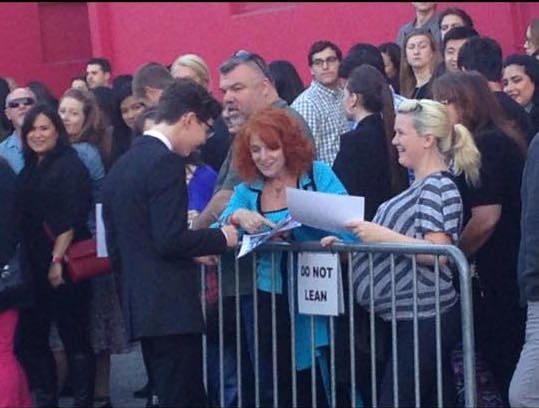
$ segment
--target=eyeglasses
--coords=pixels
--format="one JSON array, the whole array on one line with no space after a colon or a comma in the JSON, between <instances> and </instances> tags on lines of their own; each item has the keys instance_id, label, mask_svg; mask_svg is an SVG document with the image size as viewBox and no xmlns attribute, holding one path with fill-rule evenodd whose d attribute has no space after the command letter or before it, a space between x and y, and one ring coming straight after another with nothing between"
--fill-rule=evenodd
<instances>
[{"instance_id":1,"label":"eyeglasses","mask_svg":"<svg viewBox=\"0 0 539 408\"><path fill-rule=\"evenodd\" d=\"M325 59L315 59L312 61L312 65L317 67L321 67L326 64L329 65L336 63L338 61L338 57L334 56L330 56Z\"/></svg>"},{"instance_id":2,"label":"eyeglasses","mask_svg":"<svg viewBox=\"0 0 539 408\"><path fill-rule=\"evenodd\" d=\"M214 127L207 121L209 120L205 120L198 118L199 121L207 127L206 134L208 139L213 136L214 132Z\"/></svg>"},{"instance_id":3,"label":"eyeglasses","mask_svg":"<svg viewBox=\"0 0 539 408\"><path fill-rule=\"evenodd\" d=\"M33 98L28 97L24 97L22 98L18 98L8 102L7 105L10 108L17 108L21 106L30 106L34 105L35 101Z\"/></svg>"},{"instance_id":4,"label":"eyeglasses","mask_svg":"<svg viewBox=\"0 0 539 408\"><path fill-rule=\"evenodd\" d=\"M271 73L267 65L261 56L258 55L245 50L240 50L233 54L232 58L242 62L246 62L250 61L254 62L264 75L267 78L273 83L273 78Z\"/></svg>"}]
</instances>

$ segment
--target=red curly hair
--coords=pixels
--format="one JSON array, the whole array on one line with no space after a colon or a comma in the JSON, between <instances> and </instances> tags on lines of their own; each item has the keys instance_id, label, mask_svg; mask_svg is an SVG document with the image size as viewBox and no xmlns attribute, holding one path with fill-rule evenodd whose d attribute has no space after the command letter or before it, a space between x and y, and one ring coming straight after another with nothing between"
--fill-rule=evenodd
<instances>
[{"instance_id":1,"label":"red curly hair","mask_svg":"<svg viewBox=\"0 0 539 408\"><path fill-rule=\"evenodd\" d=\"M297 177L311 168L314 157L314 151L312 143L305 134L297 120L283 109L275 108L266 108L250 116L236 137L234 143L234 165L242 180L250 182L262 176L252 159L250 148L250 137L255 134L271 149L278 149L282 146L286 169L293 175Z\"/></svg>"}]
</instances>

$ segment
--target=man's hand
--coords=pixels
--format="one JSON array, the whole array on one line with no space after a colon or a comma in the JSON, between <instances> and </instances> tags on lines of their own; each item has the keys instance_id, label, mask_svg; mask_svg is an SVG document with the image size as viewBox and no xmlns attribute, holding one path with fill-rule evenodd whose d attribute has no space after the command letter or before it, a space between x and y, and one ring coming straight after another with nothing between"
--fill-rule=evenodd
<instances>
[{"instance_id":1,"label":"man's hand","mask_svg":"<svg viewBox=\"0 0 539 408\"><path fill-rule=\"evenodd\" d=\"M216 255L205 255L207 256L202 256L193 258L194 262L203 265L209 266L213 266L217 264L219 257Z\"/></svg>"},{"instance_id":2,"label":"man's hand","mask_svg":"<svg viewBox=\"0 0 539 408\"><path fill-rule=\"evenodd\" d=\"M227 244L227 248L228 247L232 248L237 246L238 242L238 232L235 226L231 225L226 225L221 228L221 229L224 233L226 237Z\"/></svg>"}]
</instances>

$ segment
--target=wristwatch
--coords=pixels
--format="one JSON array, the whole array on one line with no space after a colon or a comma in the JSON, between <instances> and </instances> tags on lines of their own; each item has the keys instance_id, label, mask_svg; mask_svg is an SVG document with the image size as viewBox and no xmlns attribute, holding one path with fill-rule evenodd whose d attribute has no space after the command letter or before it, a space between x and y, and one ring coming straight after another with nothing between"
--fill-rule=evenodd
<instances>
[{"instance_id":1,"label":"wristwatch","mask_svg":"<svg viewBox=\"0 0 539 408\"><path fill-rule=\"evenodd\" d=\"M53 254L52 257L51 262L52 264L57 263L61 264L63 260L63 257L57 256Z\"/></svg>"}]
</instances>

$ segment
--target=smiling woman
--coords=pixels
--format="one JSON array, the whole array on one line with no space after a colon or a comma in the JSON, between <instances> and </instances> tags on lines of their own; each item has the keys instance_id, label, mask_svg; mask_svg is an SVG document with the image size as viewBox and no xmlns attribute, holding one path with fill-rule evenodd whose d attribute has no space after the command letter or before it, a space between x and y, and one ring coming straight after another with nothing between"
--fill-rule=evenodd
<instances>
[{"instance_id":1,"label":"smiling woman","mask_svg":"<svg viewBox=\"0 0 539 408\"><path fill-rule=\"evenodd\" d=\"M503 81L503 90L506 93L524 108L529 115L534 128L533 135L539 130L539 62L536 58L526 55L510 55L504 60Z\"/></svg>"},{"instance_id":2,"label":"smiling woman","mask_svg":"<svg viewBox=\"0 0 539 408\"><path fill-rule=\"evenodd\" d=\"M90 289L89 282L82 282L75 285L70 282L63 270L64 253L71 243L91 237L86 225L91 203L91 188L88 172L69 144L68 137L61 119L53 108L43 105L37 105L27 112L22 129L22 137L25 166L20 175L18 194L23 246L28 257L28 265L32 276L34 305L21 314L20 327L20 359L28 376L31 390L39 390L35 402L37 406L57 406L56 369L49 345L49 328L52 319L56 322L70 362L70 370L76 406L93 406L93 383L94 357L89 338L89 303ZM45 231L45 224L56 238L50 238Z\"/></svg>"}]
</instances>

